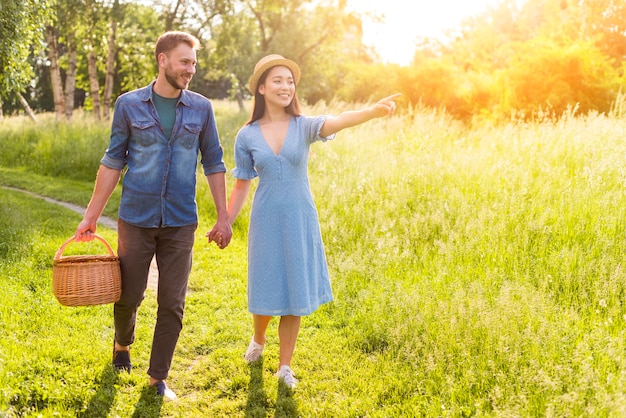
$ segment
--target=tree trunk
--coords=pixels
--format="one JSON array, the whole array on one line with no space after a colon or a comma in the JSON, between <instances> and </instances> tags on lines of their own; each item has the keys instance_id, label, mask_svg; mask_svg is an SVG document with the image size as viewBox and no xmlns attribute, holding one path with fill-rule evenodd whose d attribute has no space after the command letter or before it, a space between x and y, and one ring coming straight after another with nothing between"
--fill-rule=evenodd
<instances>
[{"instance_id":1,"label":"tree trunk","mask_svg":"<svg viewBox=\"0 0 626 418\"><path fill-rule=\"evenodd\" d=\"M75 34L71 32L67 35L68 63L68 68L66 73L65 88L65 116L68 121L72 119L75 100L76 73L77 69L77 58Z\"/></svg>"},{"instance_id":2,"label":"tree trunk","mask_svg":"<svg viewBox=\"0 0 626 418\"><path fill-rule=\"evenodd\" d=\"M57 44L54 27L49 24L46 27L45 39L48 45L48 58L50 62L51 85L52 85L53 98L56 116L58 120L63 118L65 112L64 108L63 89L59 65L58 62L58 53Z\"/></svg>"},{"instance_id":3,"label":"tree trunk","mask_svg":"<svg viewBox=\"0 0 626 418\"><path fill-rule=\"evenodd\" d=\"M236 99L238 104L239 112L241 113L245 112L245 108L243 98L243 92L241 86L241 85L235 77L235 82L237 83L236 88Z\"/></svg>"},{"instance_id":4,"label":"tree trunk","mask_svg":"<svg viewBox=\"0 0 626 418\"><path fill-rule=\"evenodd\" d=\"M179 8L184 4L183 0L177 0L176 4L173 11L171 12L166 12L166 21L165 30L168 31L173 30L174 26L174 21L177 17Z\"/></svg>"},{"instance_id":5,"label":"tree trunk","mask_svg":"<svg viewBox=\"0 0 626 418\"><path fill-rule=\"evenodd\" d=\"M99 90L99 84L97 71L96 64L96 57L92 44L88 57L88 68L90 88L90 93L92 101L93 113L95 119L100 121L101 117L100 101Z\"/></svg>"},{"instance_id":6,"label":"tree trunk","mask_svg":"<svg viewBox=\"0 0 626 418\"><path fill-rule=\"evenodd\" d=\"M245 106L243 100L243 94L241 90L241 88L238 88L236 97L237 99L237 101L240 114L241 113L245 112Z\"/></svg>"},{"instance_id":7,"label":"tree trunk","mask_svg":"<svg viewBox=\"0 0 626 418\"><path fill-rule=\"evenodd\" d=\"M17 93L18 97L28 116L37 124L37 120L34 113L30 107L28 103L21 93Z\"/></svg>"},{"instance_id":8,"label":"tree trunk","mask_svg":"<svg viewBox=\"0 0 626 418\"><path fill-rule=\"evenodd\" d=\"M113 7L113 10L111 24L111 30L108 41L108 49L106 67L106 72L103 99L103 111L104 119L107 120L110 118L111 103L112 89L113 91L114 71L115 58L116 44L115 46L116 38L117 16L119 8L119 0L115 0Z\"/></svg>"}]
</instances>

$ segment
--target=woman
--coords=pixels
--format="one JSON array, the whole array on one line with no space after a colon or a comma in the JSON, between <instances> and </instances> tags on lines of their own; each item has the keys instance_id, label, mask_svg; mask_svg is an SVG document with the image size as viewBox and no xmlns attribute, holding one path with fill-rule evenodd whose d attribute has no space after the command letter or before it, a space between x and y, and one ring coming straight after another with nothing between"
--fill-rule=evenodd
<instances>
[{"instance_id":1,"label":"woman","mask_svg":"<svg viewBox=\"0 0 626 418\"><path fill-rule=\"evenodd\" d=\"M253 314L254 334L244 357L249 362L260 360L265 343L266 329L273 316L281 316L279 327L280 360L277 376L287 387L294 388L297 382L291 364L302 316L309 315L321 305L333 299L317 213L310 190L307 171L309 148L313 142L333 139L338 131L394 112L395 104L392 100L400 94L392 95L365 109L345 112L336 117L326 116L308 117L302 115L295 89L301 74L297 63L275 54L264 57L256 64L249 86L254 95L254 106L251 118L237 134L235 146L235 168L232 172L237 179L228 204L228 214L231 224L235 221L249 193L251 180L258 176L260 180L253 200L248 238L248 297L249 311Z\"/></svg>"}]
</instances>

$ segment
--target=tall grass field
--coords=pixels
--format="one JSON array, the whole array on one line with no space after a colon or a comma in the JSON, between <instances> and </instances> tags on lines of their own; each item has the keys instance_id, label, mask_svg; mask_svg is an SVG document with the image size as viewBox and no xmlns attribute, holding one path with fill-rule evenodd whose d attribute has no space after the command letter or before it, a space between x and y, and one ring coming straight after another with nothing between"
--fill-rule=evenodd
<instances>
[{"instance_id":1,"label":"tall grass field","mask_svg":"<svg viewBox=\"0 0 626 418\"><path fill-rule=\"evenodd\" d=\"M108 143L109 125L78 115L72 123L58 123L42 114L37 125L17 117L0 120L0 281L0 417L626 417L626 114L617 106L609 115L546 117L530 122L513 120L507 124L464 126L439 111L412 109L338 133L337 139L311 147L310 178L329 262L335 300L304 319L292 367L300 383L293 392L278 386L275 376L278 360L277 320L271 322L263 361L249 367L242 358L253 331L246 300L246 236L251 198L235 224L233 241L225 251L207 243L204 236L216 219L207 184L198 170L198 201L200 218L184 323L168 383L180 399L163 402L149 387L146 373L156 309L155 292L150 288L139 311L132 374L116 374L110 366L113 335L112 306L64 307L57 302L51 289L53 253L74 233L82 215L31 194L85 206L90 197L99 161ZM228 169L233 168L234 136L247 117L229 102L214 103ZM352 106L335 103L306 108L309 114L335 114ZM96 241L69 245L66 254L101 251ZM115 218L120 190L113 195L104 214ZM101 226L98 231L116 248L116 231ZM227 174L229 190L235 180Z\"/></svg>"}]
</instances>

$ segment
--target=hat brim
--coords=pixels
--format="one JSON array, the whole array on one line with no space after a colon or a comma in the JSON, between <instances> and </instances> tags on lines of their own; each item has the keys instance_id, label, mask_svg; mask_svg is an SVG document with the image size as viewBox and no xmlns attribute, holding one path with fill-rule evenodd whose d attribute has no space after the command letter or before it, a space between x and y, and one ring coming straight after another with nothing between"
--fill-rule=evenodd
<instances>
[{"instance_id":1,"label":"hat brim","mask_svg":"<svg viewBox=\"0 0 626 418\"><path fill-rule=\"evenodd\" d=\"M301 72L299 66L293 61L286 58L276 58L263 63L263 64L256 68L254 72L249 81L249 85L250 91L255 95L258 82L262 75L268 70L273 67L278 66L284 66L288 68L293 75L295 84L297 85L299 81Z\"/></svg>"}]
</instances>

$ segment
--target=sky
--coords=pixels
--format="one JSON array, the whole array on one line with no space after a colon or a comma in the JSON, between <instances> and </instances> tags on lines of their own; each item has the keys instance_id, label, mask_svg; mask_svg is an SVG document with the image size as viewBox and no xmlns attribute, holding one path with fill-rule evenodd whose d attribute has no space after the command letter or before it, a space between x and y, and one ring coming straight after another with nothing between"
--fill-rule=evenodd
<instances>
[{"instance_id":1,"label":"sky","mask_svg":"<svg viewBox=\"0 0 626 418\"><path fill-rule=\"evenodd\" d=\"M489 6L497 4L498 0L349 0L348 5L352 10L363 13L372 12L384 15L384 23L376 24L366 18L363 19L363 40L366 45L374 47L384 63L394 63L402 65L409 65L413 58L416 37L429 37L442 38L444 31L456 27L464 18L479 14Z\"/></svg>"}]
</instances>

